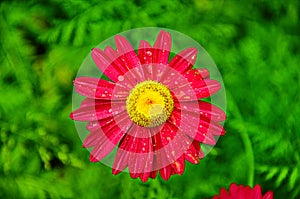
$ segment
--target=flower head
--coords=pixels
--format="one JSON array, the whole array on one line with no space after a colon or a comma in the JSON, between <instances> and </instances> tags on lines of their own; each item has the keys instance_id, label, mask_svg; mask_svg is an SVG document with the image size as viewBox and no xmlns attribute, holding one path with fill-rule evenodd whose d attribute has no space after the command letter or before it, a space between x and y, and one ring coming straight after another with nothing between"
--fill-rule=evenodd
<instances>
[{"instance_id":1,"label":"flower head","mask_svg":"<svg viewBox=\"0 0 300 199\"><path fill-rule=\"evenodd\" d=\"M154 179L159 171L163 179L167 180L171 175L176 174L182 175L186 160L196 165L204 155L199 144L209 144L213 146L216 142L215 137L225 134L223 127L219 122L225 121L225 113L218 107L201 99L209 97L217 92L220 88L220 82L211 79L208 69L197 69L193 68L197 56L198 50L192 47L182 50L169 61L172 41L171 35L167 32L161 30L153 46L145 40L140 41L137 54L129 42L122 36L115 36L116 50L109 46L104 49L94 48L91 54L93 60L100 70L110 81L98 78L86 77L78 77L73 81L77 92L86 97L82 102L79 109L73 111L69 117L75 120L88 122L86 126L90 133L84 140L83 147L93 147L90 158L91 162L98 162L111 153L113 149L118 148L112 166L114 174L118 174L128 166L131 178L139 178L143 181L147 181L149 177Z\"/></svg>"},{"instance_id":2,"label":"flower head","mask_svg":"<svg viewBox=\"0 0 300 199\"><path fill-rule=\"evenodd\" d=\"M220 194L213 197L212 199L273 199L273 192L269 191L264 195L262 195L261 189L260 185L255 185L253 189L249 186L237 185L234 183L233 182L230 186L228 193L223 187L220 191Z\"/></svg>"}]
</instances>

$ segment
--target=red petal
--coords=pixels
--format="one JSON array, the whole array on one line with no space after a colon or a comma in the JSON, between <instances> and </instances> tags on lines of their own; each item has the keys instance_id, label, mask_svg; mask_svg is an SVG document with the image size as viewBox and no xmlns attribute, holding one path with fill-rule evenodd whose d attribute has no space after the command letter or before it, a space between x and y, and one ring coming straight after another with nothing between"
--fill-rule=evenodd
<instances>
[{"instance_id":1,"label":"red petal","mask_svg":"<svg viewBox=\"0 0 300 199\"><path fill-rule=\"evenodd\" d=\"M183 154L180 158L170 165L173 167L173 168L175 172L176 173L180 175L182 175L184 171L185 165L184 159L184 155Z\"/></svg>"},{"instance_id":2,"label":"red petal","mask_svg":"<svg viewBox=\"0 0 300 199\"><path fill-rule=\"evenodd\" d=\"M219 122L219 121L223 121L226 119L226 115L225 112L216 106L210 103L200 100L198 102L190 101L181 101L180 103L181 107L178 109L180 109L185 112L185 111L197 114L201 113L200 114L201 119L203 117L207 118L207 120L211 120ZM179 101L175 102L175 106L178 107L179 103L178 105ZM198 103L198 106L196 106L196 103Z\"/></svg>"},{"instance_id":3,"label":"red petal","mask_svg":"<svg viewBox=\"0 0 300 199\"><path fill-rule=\"evenodd\" d=\"M74 84L76 88L76 92L77 92L82 95L90 98L99 99L107 99L107 100L111 99L112 94L114 87L114 83L104 80L96 78L86 77L79 77L74 80Z\"/></svg>"},{"instance_id":4,"label":"red petal","mask_svg":"<svg viewBox=\"0 0 300 199\"><path fill-rule=\"evenodd\" d=\"M262 191L260 185L255 185L253 189L252 190L249 186L245 187L245 191L244 189L245 195L250 195L251 191L252 193L252 198L257 198L261 199L262 197ZM248 189L246 192L247 187Z\"/></svg>"},{"instance_id":5,"label":"red petal","mask_svg":"<svg viewBox=\"0 0 300 199\"><path fill-rule=\"evenodd\" d=\"M198 164L199 162L199 154L201 153L200 148L200 146L198 142L194 141L193 142L190 146L190 147L185 153L185 159L193 164Z\"/></svg>"},{"instance_id":6,"label":"red petal","mask_svg":"<svg viewBox=\"0 0 300 199\"><path fill-rule=\"evenodd\" d=\"M117 67L116 66L111 64L113 60L112 60L107 56L105 52L100 49L96 48L95 47L92 51L91 56L92 54L92 58L99 69L109 78L113 81L116 82L118 81L118 77L122 75L123 74L121 70Z\"/></svg>"},{"instance_id":7,"label":"red petal","mask_svg":"<svg viewBox=\"0 0 300 199\"><path fill-rule=\"evenodd\" d=\"M221 188L220 193L220 198L223 199L223 198L226 199L230 199L230 195L229 194L226 190L227 189Z\"/></svg>"},{"instance_id":8,"label":"red petal","mask_svg":"<svg viewBox=\"0 0 300 199\"><path fill-rule=\"evenodd\" d=\"M125 153L122 151L124 150L119 148L115 157L112 170L112 173L115 175L119 173L124 170L127 166L130 153Z\"/></svg>"},{"instance_id":9,"label":"red petal","mask_svg":"<svg viewBox=\"0 0 300 199\"><path fill-rule=\"evenodd\" d=\"M74 120L83 121L94 121L103 119L109 117L111 117L114 112L116 112L120 113L126 110L124 106L122 106L125 103L121 101L119 102L112 102L116 104L114 104L114 110L112 110L112 105L110 101L105 101L97 100L86 98L82 103L79 109L74 110L70 115L70 118ZM120 106L117 106L118 103Z\"/></svg>"},{"instance_id":10,"label":"red petal","mask_svg":"<svg viewBox=\"0 0 300 199\"><path fill-rule=\"evenodd\" d=\"M157 175L158 171L159 170L154 170L156 171L152 171L150 174L150 178L155 179Z\"/></svg>"},{"instance_id":11,"label":"red petal","mask_svg":"<svg viewBox=\"0 0 300 199\"><path fill-rule=\"evenodd\" d=\"M171 49L172 42L171 37L171 36L169 33L162 30L161 30L158 35L153 47L154 51L153 56L153 63L161 64L165 65L168 64L168 60Z\"/></svg>"},{"instance_id":12,"label":"red petal","mask_svg":"<svg viewBox=\"0 0 300 199\"><path fill-rule=\"evenodd\" d=\"M180 52L171 60L169 65L173 68L177 70L178 72L183 73L188 70L190 70L193 66L196 60L197 54L198 54L198 50L195 48L187 48Z\"/></svg>"},{"instance_id":13,"label":"red petal","mask_svg":"<svg viewBox=\"0 0 300 199\"><path fill-rule=\"evenodd\" d=\"M141 40L139 45L138 52L138 56L142 65L149 64L153 63L152 62L152 60L153 50L151 46L147 41Z\"/></svg>"},{"instance_id":14,"label":"red petal","mask_svg":"<svg viewBox=\"0 0 300 199\"><path fill-rule=\"evenodd\" d=\"M119 55L116 61L119 62L125 72L130 71L130 73L127 78L134 80L134 79L138 82L143 81L144 79L140 61L134 50L130 44L124 37L118 35L114 37L116 38L115 39L118 55ZM131 70L129 69L132 69L134 68L137 70Z\"/></svg>"},{"instance_id":15,"label":"red petal","mask_svg":"<svg viewBox=\"0 0 300 199\"><path fill-rule=\"evenodd\" d=\"M191 117L191 114L184 114L180 112L181 111L176 108L175 107L170 118L170 120L174 125L178 127L180 132L184 133L190 137L193 138L196 136L197 132L198 125L200 121L200 118L194 117L196 116Z\"/></svg>"},{"instance_id":16,"label":"red petal","mask_svg":"<svg viewBox=\"0 0 300 199\"><path fill-rule=\"evenodd\" d=\"M209 71L205 68L196 68L198 69L193 69L187 70L187 71L183 73L183 76L190 82L197 80L206 79L204 78L209 78Z\"/></svg>"},{"instance_id":17,"label":"red petal","mask_svg":"<svg viewBox=\"0 0 300 199\"><path fill-rule=\"evenodd\" d=\"M140 178L142 182L147 182L149 177L150 177L150 172L148 172L140 174Z\"/></svg>"},{"instance_id":18,"label":"red petal","mask_svg":"<svg viewBox=\"0 0 300 199\"><path fill-rule=\"evenodd\" d=\"M94 131L96 132L92 132L89 134L88 135L84 140L83 145L84 148L88 148L94 146L98 143L101 138L102 133L99 131Z\"/></svg>"},{"instance_id":19,"label":"red petal","mask_svg":"<svg viewBox=\"0 0 300 199\"><path fill-rule=\"evenodd\" d=\"M263 197L263 199L273 199L273 192L270 191L266 193Z\"/></svg>"},{"instance_id":20,"label":"red petal","mask_svg":"<svg viewBox=\"0 0 300 199\"><path fill-rule=\"evenodd\" d=\"M172 169L171 165L169 165L159 170L161 176L164 180L168 180L170 177Z\"/></svg>"},{"instance_id":21,"label":"red petal","mask_svg":"<svg viewBox=\"0 0 300 199\"><path fill-rule=\"evenodd\" d=\"M146 172L150 172L152 170L153 158L153 146L151 136L149 129L142 127L138 126L134 126L134 127L130 129L130 131L134 131L135 135L131 136L127 135L131 140L124 144L130 144L131 146L130 151L126 151L126 153L130 152L131 154L129 158L128 167L130 173L137 174ZM142 132L143 136L149 135L148 136L142 138L137 135ZM133 134L130 132L126 133L129 134ZM125 142L125 138L124 140L122 142ZM123 143L121 144L123 147ZM126 150L128 149L123 149Z\"/></svg>"},{"instance_id":22,"label":"red petal","mask_svg":"<svg viewBox=\"0 0 300 199\"><path fill-rule=\"evenodd\" d=\"M122 59L120 60L124 61L125 66L128 70L129 69L142 65L141 64L132 46L131 45L124 37L118 35L116 36L115 37L115 41L118 53L120 54L118 55L124 55L124 60Z\"/></svg>"},{"instance_id":23,"label":"red petal","mask_svg":"<svg viewBox=\"0 0 300 199\"><path fill-rule=\"evenodd\" d=\"M205 98L210 96L216 93L221 87L219 82L215 80L207 79L203 80L193 81L191 84L191 85L193 88L197 97L200 98Z\"/></svg>"},{"instance_id":24,"label":"red petal","mask_svg":"<svg viewBox=\"0 0 300 199\"><path fill-rule=\"evenodd\" d=\"M107 154L111 152L112 150L122 138L125 134L125 132L118 127L121 126L123 130L125 125L129 126L128 127L132 125L132 123L127 121L126 118L122 123L118 122L118 124L114 121L106 125L102 126L102 130L101 130L97 132L99 136L97 144L96 144L91 153L90 159L93 163L94 162L98 161L104 158ZM87 138L91 140L91 137Z\"/></svg>"},{"instance_id":25,"label":"red petal","mask_svg":"<svg viewBox=\"0 0 300 199\"><path fill-rule=\"evenodd\" d=\"M127 132L127 134L121 142L119 147L113 168L120 171L124 169L128 165L131 177L135 178L139 177L141 173L148 172L152 170L153 155L152 142L150 132L149 130L143 127L140 127L136 125L132 125L134 126ZM138 134L141 133L144 135L148 133L148 137L141 138ZM125 156L127 158L121 158ZM119 161L119 157L121 160Z\"/></svg>"}]
</instances>

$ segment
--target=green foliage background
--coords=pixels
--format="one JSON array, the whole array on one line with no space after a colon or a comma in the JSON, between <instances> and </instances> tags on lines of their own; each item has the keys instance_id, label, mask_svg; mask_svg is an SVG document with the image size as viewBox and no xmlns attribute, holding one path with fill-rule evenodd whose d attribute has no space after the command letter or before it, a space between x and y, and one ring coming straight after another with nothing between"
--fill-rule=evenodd
<instances>
[{"instance_id":1,"label":"green foliage background","mask_svg":"<svg viewBox=\"0 0 300 199\"><path fill-rule=\"evenodd\" d=\"M157 1L142 0L128 1L123 0L117 1L66 1L54 0L42 1L32 0L20 1L1 1L0 6L0 111L0 198L162 198L201 198L210 197L218 193L221 187L228 188L231 182L248 185L261 184L263 191L273 190L276 198L300 198L300 133L299 128L300 102L299 87L300 81L299 63L300 45L299 2L289 0L281 1L251 1L250 2L194 0ZM198 41L210 54L219 68L223 77L226 89L228 107L227 111L228 117L226 123L227 135L221 138L211 153L198 165L188 164L184 176L175 176L166 182L160 178L144 183L130 178L127 172L114 177L109 168L99 163L90 163L88 150L82 148L73 122L69 119L72 97L72 82L81 63L91 49L105 39L125 30L146 26L163 27L173 29L188 35Z\"/></svg>"}]
</instances>

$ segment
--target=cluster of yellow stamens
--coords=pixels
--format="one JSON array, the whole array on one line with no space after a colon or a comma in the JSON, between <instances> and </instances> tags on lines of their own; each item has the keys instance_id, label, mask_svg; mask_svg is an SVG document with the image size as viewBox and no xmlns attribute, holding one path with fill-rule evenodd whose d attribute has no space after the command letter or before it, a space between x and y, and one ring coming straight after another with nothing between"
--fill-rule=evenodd
<instances>
[{"instance_id":1,"label":"cluster of yellow stamens","mask_svg":"<svg viewBox=\"0 0 300 199\"><path fill-rule=\"evenodd\" d=\"M171 94L169 89L163 85L157 82L150 80L148 80L137 84L131 91L126 101L126 105L127 111L132 121L141 126L146 127L152 127L159 126L167 120L171 114L174 106L174 102Z\"/></svg>"}]
</instances>

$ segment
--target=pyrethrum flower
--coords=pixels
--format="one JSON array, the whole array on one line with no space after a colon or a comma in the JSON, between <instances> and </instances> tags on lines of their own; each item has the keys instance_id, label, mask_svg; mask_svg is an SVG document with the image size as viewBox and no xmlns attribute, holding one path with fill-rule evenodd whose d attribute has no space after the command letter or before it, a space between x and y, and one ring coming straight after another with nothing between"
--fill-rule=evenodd
<instances>
[{"instance_id":1,"label":"pyrethrum flower","mask_svg":"<svg viewBox=\"0 0 300 199\"><path fill-rule=\"evenodd\" d=\"M273 199L273 192L269 191L263 195L261 189L260 185L255 185L253 189L249 186L237 185L234 183L233 182L230 186L228 193L223 187L220 191L220 194L213 197L212 199Z\"/></svg>"},{"instance_id":2,"label":"pyrethrum flower","mask_svg":"<svg viewBox=\"0 0 300 199\"><path fill-rule=\"evenodd\" d=\"M117 149L112 168L114 174L118 174L127 167L132 178L139 178L144 182L151 178L155 178L158 172L164 180L168 180L171 175L176 174L181 175L184 171L186 160L196 165L204 155L199 144L215 145L215 136L224 135L225 131L220 123L225 120L225 113L218 107L201 99L207 98L216 93L220 88L220 82L211 79L208 69L197 69L193 68L197 56L198 50L192 47L182 50L169 61L172 42L171 34L161 30L153 46L145 40L140 41L137 53L126 39L119 35L115 36L116 50L109 46L102 50L98 48L93 49L91 55L94 62L100 70L109 80L89 77L78 77L73 81L77 92L86 97L82 102L79 109L72 112L70 117L75 120L88 122L86 126L90 133L84 140L83 147L87 148L93 147L90 157L91 162L98 162L111 153L113 149Z\"/></svg>"}]
</instances>

